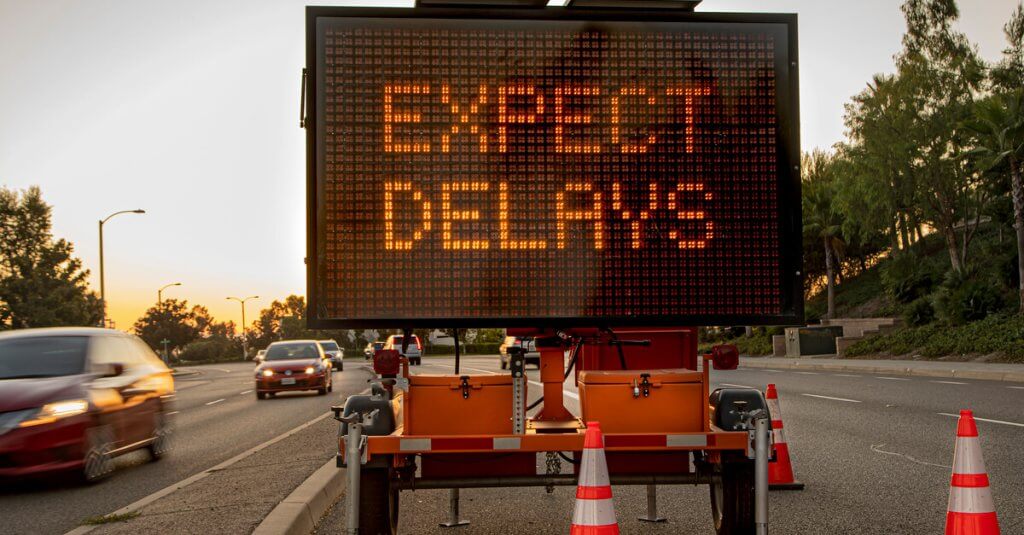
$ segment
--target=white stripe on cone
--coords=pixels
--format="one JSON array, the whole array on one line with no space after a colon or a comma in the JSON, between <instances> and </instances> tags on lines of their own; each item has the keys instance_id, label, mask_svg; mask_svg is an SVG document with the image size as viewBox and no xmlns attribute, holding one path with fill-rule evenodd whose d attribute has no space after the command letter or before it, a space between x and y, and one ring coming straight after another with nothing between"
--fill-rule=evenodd
<instances>
[{"instance_id":1,"label":"white stripe on cone","mask_svg":"<svg viewBox=\"0 0 1024 535\"><path fill-rule=\"evenodd\" d=\"M603 526L616 524L613 502L613 499L577 499L573 517L572 525L585 526Z\"/></svg>"},{"instance_id":2,"label":"white stripe on cone","mask_svg":"<svg viewBox=\"0 0 1024 535\"><path fill-rule=\"evenodd\" d=\"M604 449L585 449L579 475L578 485L586 487L601 487L610 485L610 480L605 455Z\"/></svg>"},{"instance_id":3,"label":"white stripe on cone","mask_svg":"<svg viewBox=\"0 0 1024 535\"><path fill-rule=\"evenodd\" d=\"M992 495L989 487L959 487L951 486L948 505L948 511L956 513L990 513L995 511Z\"/></svg>"},{"instance_id":4,"label":"white stripe on cone","mask_svg":"<svg viewBox=\"0 0 1024 535\"><path fill-rule=\"evenodd\" d=\"M986 472L981 452L979 437L957 437L955 446L953 474L985 474Z\"/></svg>"}]
</instances>

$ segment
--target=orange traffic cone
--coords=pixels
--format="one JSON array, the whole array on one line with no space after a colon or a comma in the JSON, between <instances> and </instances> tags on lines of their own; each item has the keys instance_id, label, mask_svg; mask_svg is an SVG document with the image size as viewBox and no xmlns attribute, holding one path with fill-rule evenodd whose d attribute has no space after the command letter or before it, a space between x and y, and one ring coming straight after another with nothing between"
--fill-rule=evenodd
<instances>
[{"instance_id":1,"label":"orange traffic cone","mask_svg":"<svg viewBox=\"0 0 1024 535\"><path fill-rule=\"evenodd\" d=\"M771 425L773 434L775 459L768 464L769 474L769 489L774 490L804 490L804 484L795 480L787 443L786 442L778 395L774 384L769 384L766 391L766 398L770 414L772 418Z\"/></svg>"},{"instance_id":2,"label":"orange traffic cone","mask_svg":"<svg viewBox=\"0 0 1024 535\"><path fill-rule=\"evenodd\" d=\"M619 529L615 516L609 475L605 455L603 437L598 422L587 422L582 460L580 467L574 514L570 534L575 535L619 535Z\"/></svg>"},{"instance_id":3,"label":"orange traffic cone","mask_svg":"<svg viewBox=\"0 0 1024 535\"><path fill-rule=\"evenodd\" d=\"M958 424L945 533L949 535L998 535L1000 531L981 451L976 424L971 410L961 410Z\"/></svg>"}]
</instances>

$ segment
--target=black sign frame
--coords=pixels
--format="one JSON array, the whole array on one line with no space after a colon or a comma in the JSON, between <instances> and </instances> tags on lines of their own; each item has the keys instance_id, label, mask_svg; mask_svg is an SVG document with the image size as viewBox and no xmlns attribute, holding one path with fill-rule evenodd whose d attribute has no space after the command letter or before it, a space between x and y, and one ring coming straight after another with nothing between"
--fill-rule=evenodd
<instances>
[{"instance_id":1,"label":"black sign frame","mask_svg":"<svg viewBox=\"0 0 1024 535\"><path fill-rule=\"evenodd\" d=\"M384 8L306 6L306 91L303 96L307 115L305 122L307 141L307 325L316 329L365 328L540 327L746 325L799 325L804 323L800 170L800 135L797 15L768 13L713 13L647 9L517 8L446 8L440 7ZM324 227L325 212L319 201L323 196L323 181L319 169L318 127L319 123L317 59L322 39L318 34L318 19L335 17L465 19L538 21L665 22L752 24L777 24L786 26L788 69L776 70L777 87L782 95L776 100L778 183L778 214L780 249L779 265L782 313L777 315L744 315L716 313L710 304L708 314L694 315L586 317L440 318L400 318L380 319L327 317L326 308L321 306L320 285L325 246L317 229Z\"/></svg>"}]
</instances>

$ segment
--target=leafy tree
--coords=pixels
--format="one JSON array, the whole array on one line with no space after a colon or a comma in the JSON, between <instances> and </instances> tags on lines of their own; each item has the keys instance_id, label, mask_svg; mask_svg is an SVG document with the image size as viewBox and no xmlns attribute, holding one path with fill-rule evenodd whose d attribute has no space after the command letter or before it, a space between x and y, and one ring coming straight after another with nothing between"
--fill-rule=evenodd
<instances>
[{"instance_id":1,"label":"leafy tree","mask_svg":"<svg viewBox=\"0 0 1024 535\"><path fill-rule=\"evenodd\" d=\"M102 310L98 297L88 290L87 281L88 271L83 269L81 261L72 255L74 246L65 240L54 240L52 234L51 207L44 202L39 187L32 187L20 193L0 186L0 329L77 325L98 325L102 319Z\"/></svg>"},{"instance_id":2,"label":"leafy tree","mask_svg":"<svg viewBox=\"0 0 1024 535\"><path fill-rule=\"evenodd\" d=\"M835 302L834 298L838 261L846 244L842 237L842 216L834 209L834 200L837 180L835 173L838 164L832 155L819 151L804 155L802 166L804 173L802 188L803 194L803 221L805 234L818 241L820 247L824 254L827 291L827 318L835 318Z\"/></svg>"},{"instance_id":3,"label":"leafy tree","mask_svg":"<svg viewBox=\"0 0 1024 535\"><path fill-rule=\"evenodd\" d=\"M980 221L980 214L987 200L985 188L978 188L980 176L961 156L966 151L969 138L959 125L970 115L974 98L984 83L984 65L965 36L952 28L959 16L955 0L908 0L901 6L907 22L908 30L903 39L904 50L897 56L898 78L905 84L902 105L912 111L904 135L913 149L905 156L918 189L917 204L925 221L941 232L945 239L953 270L961 273L966 263L971 239Z\"/></svg>"},{"instance_id":4,"label":"leafy tree","mask_svg":"<svg viewBox=\"0 0 1024 535\"><path fill-rule=\"evenodd\" d=\"M1013 90L1024 86L1024 4L1019 4L1009 21L1004 26L1004 33L1009 45L1004 51L1003 60L992 69L991 76L993 85L998 91Z\"/></svg>"},{"instance_id":5,"label":"leafy tree","mask_svg":"<svg viewBox=\"0 0 1024 535\"><path fill-rule=\"evenodd\" d=\"M134 332L149 345L154 348L162 348L164 339L169 341L168 348L173 351L177 350L200 338L202 331L196 321L195 308L189 309L186 300L166 299L148 310L134 325Z\"/></svg>"},{"instance_id":6,"label":"leafy tree","mask_svg":"<svg viewBox=\"0 0 1024 535\"><path fill-rule=\"evenodd\" d=\"M1024 315L1024 89L1018 88L1013 91L993 96L977 103L974 110L974 117L965 124L975 134L977 145L974 152L982 158L982 167L987 170L1002 167L1007 168L1011 177L1011 197L1013 202L1014 224L1016 232L1018 259L1018 274L1019 312Z\"/></svg>"}]
</instances>

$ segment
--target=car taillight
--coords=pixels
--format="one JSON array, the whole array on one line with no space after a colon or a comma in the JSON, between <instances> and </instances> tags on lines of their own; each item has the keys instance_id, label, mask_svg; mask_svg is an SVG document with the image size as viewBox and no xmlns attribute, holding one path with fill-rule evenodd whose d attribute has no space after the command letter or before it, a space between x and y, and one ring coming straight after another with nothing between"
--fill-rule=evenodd
<instances>
[{"instance_id":1,"label":"car taillight","mask_svg":"<svg viewBox=\"0 0 1024 535\"><path fill-rule=\"evenodd\" d=\"M417 337L413 340L415 340L416 344L418 350L422 350L422 345L418 337Z\"/></svg>"}]
</instances>

